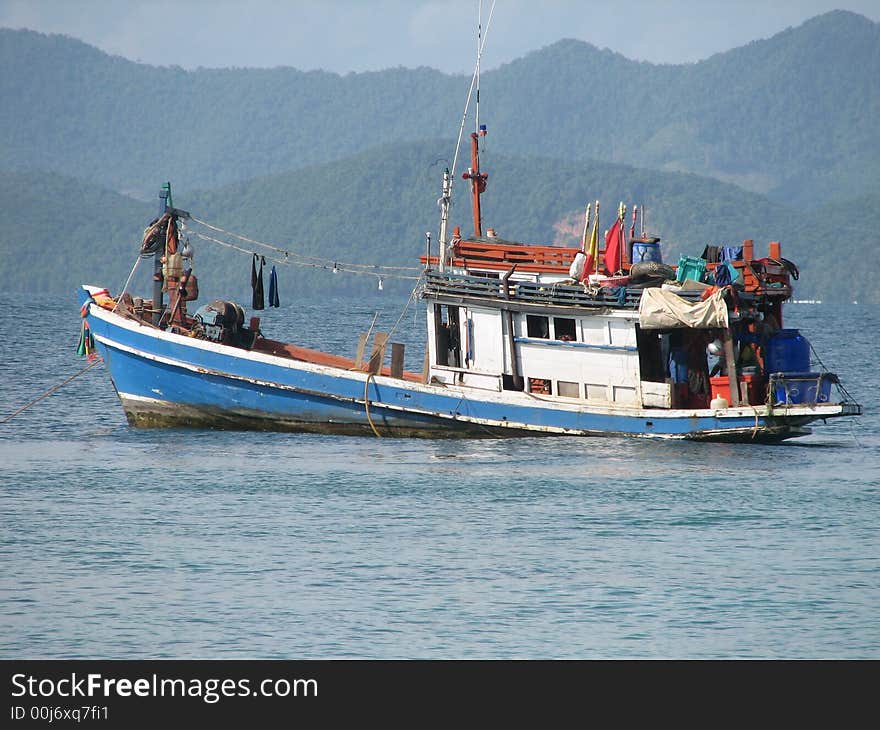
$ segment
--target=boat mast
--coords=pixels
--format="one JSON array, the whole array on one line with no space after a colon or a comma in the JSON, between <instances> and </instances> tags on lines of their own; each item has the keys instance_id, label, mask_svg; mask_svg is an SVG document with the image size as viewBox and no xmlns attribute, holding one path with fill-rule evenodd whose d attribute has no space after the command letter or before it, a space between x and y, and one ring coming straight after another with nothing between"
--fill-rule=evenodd
<instances>
[{"instance_id":1,"label":"boat mast","mask_svg":"<svg viewBox=\"0 0 880 730\"><path fill-rule=\"evenodd\" d=\"M438 202L441 209L441 216L439 236L439 269L441 272L445 271L446 266L448 235L448 227L449 213L451 198L451 184L452 180L449 168L446 168L443 175L442 194Z\"/></svg>"},{"instance_id":2,"label":"boat mast","mask_svg":"<svg viewBox=\"0 0 880 730\"><path fill-rule=\"evenodd\" d=\"M480 195L485 191L488 174L480 172L479 163L479 136L483 136L486 134L485 125L478 135L478 132L471 133L472 145L472 154L471 167L462 175L463 179L470 179L472 186L472 199L474 230L474 237L482 237L481 222L481 212Z\"/></svg>"},{"instance_id":3,"label":"boat mast","mask_svg":"<svg viewBox=\"0 0 880 730\"><path fill-rule=\"evenodd\" d=\"M154 253L153 294L153 324L158 327L162 317L164 308L163 297L163 268L162 259L165 254L165 246L164 244ZM160 217L173 208L173 203L171 195L171 185L169 181L163 184L159 193L160 205Z\"/></svg>"}]
</instances>

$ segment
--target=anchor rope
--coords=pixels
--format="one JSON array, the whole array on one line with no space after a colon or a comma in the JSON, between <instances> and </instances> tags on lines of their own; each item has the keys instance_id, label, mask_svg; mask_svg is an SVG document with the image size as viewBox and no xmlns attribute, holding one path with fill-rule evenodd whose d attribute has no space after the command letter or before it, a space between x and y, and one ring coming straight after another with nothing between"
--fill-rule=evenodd
<instances>
[{"instance_id":1,"label":"anchor rope","mask_svg":"<svg viewBox=\"0 0 880 730\"><path fill-rule=\"evenodd\" d=\"M59 384L53 387L0 421L0 424L5 424L13 418L28 409L55 392L104 360L96 358L85 367Z\"/></svg>"}]
</instances>

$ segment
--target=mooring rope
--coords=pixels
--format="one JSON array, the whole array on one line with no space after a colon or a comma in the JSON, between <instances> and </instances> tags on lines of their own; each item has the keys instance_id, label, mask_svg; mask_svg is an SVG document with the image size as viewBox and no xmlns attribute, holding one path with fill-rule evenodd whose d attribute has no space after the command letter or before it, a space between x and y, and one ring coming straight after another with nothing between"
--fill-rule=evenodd
<instances>
[{"instance_id":1,"label":"mooring rope","mask_svg":"<svg viewBox=\"0 0 880 730\"><path fill-rule=\"evenodd\" d=\"M382 437L376 428L374 424L370 413L368 391L370 380L374 378L374 373L369 373L365 381L364 399L366 415L369 424L373 432L378 439Z\"/></svg>"},{"instance_id":2,"label":"mooring rope","mask_svg":"<svg viewBox=\"0 0 880 730\"><path fill-rule=\"evenodd\" d=\"M13 418L55 392L96 365L103 361L97 357L84 368L58 385L54 386L41 395L2 420L0 420L0 424L5 424Z\"/></svg>"}]
</instances>

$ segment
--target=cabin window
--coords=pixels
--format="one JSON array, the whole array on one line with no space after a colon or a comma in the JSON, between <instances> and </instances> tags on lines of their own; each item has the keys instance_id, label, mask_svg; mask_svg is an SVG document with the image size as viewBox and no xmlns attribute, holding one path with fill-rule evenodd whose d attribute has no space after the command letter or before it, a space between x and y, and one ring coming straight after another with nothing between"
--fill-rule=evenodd
<instances>
[{"instance_id":1,"label":"cabin window","mask_svg":"<svg viewBox=\"0 0 880 730\"><path fill-rule=\"evenodd\" d=\"M566 381L557 381L557 395L570 398L580 398L580 387L578 383Z\"/></svg>"},{"instance_id":2,"label":"cabin window","mask_svg":"<svg viewBox=\"0 0 880 730\"><path fill-rule=\"evenodd\" d=\"M586 398L590 400L607 400L607 385L605 384L585 383L585 390Z\"/></svg>"},{"instance_id":3,"label":"cabin window","mask_svg":"<svg viewBox=\"0 0 880 730\"><path fill-rule=\"evenodd\" d=\"M506 374L502 374L502 390L523 391L522 378L520 378L518 384L512 375L504 373Z\"/></svg>"},{"instance_id":4,"label":"cabin window","mask_svg":"<svg viewBox=\"0 0 880 730\"><path fill-rule=\"evenodd\" d=\"M577 341L576 330L576 320L572 318L568 318L554 317L553 320L555 339L563 341Z\"/></svg>"},{"instance_id":5,"label":"cabin window","mask_svg":"<svg viewBox=\"0 0 880 730\"><path fill-rule=\"evenodd\" d=\"M549 318L545 316L533 315L526 315L527 331L527 336L531 338L536 338L549 339Z\"/></svg>"},{"instance_id":6,"label":"cabin window","mask_svg":"<svg viewBox=\"0 0 880 730\"><path fill-rule=\"evenodd\" d=\"M534 394L539 394L550 395L551 393L550 380L537 378L528 378L528 392Z\"/></svg>"},{"instance_id":7,"label":"cabin window","mask_svg":"<svg viewBox=\"0 0 880 730\"><path fill-rule=\"evenodd\" d=\"M443 366L460 367L461 359L460 325L459 318L459 308L454 306L435 304L434 311L436 347L436 364Z\"/></svg>"}]
</instances>

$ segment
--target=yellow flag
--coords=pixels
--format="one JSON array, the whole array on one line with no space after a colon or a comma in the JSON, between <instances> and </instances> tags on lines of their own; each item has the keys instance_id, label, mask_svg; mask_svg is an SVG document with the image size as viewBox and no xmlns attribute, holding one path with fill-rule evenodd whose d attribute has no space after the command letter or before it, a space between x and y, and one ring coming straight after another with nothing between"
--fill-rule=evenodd
<instances>
[{"instance_id":1,"label":"yellow flag","mask_svg":"<svg viewBox=\"0 0 880 730\"><path fill-rule=\"evenodd\" d=\"M588 244L588 238L591 214L592 203L588 203L586 207L585 214L584 229L583 229L581 245L584 252L586 255Z\"/></svg>"},{"instance_id":2,"label":"yellow flag","mask_svg":"<svg viewBox=\"0 0 880 730\"><path fill-rule=\"evenodd\" d=\"M589 248L587 252L587 260L585 268L585 275L594 269L598 273L598 227L599 221L598 208L598 200L596 206L596 213L590 238Z\"/></svg>"}]
</instances>

